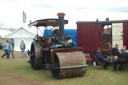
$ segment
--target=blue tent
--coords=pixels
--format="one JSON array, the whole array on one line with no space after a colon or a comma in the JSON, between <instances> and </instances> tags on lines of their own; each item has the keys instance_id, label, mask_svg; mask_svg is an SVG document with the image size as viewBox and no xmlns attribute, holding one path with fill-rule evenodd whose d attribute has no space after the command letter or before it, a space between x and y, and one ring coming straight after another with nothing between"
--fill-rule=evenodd
<instances>
[{"instance_id":1,"label":"blue tent","mask_svg":"<svg viewBox=\"0 0 128 85\"><path fill-rule=\"evenodd\" d=\"M68 35L71 36L74 43L75 43L75 47L77 47L77 29L64 29L64 36L66 33L70 34ZM52 30L50 29L46 29L45 31L44 29L44 33L43 36L51 36L52 34Z\"/></svg>"}]
</instances>

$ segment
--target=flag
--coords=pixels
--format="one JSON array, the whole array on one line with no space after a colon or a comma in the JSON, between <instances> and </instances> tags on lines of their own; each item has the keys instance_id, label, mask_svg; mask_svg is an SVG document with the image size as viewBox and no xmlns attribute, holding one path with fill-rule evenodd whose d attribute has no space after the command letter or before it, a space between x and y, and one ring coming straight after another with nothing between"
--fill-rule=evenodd
<instances>
[{"instance_id":1,"label":"flag","mask_svg":"<svg viewBox=\"0 0 128 85\"><path fill-rule=\"evenodd\" d=\"M23 23L27 22L26 21L26 14L23 10Z\"/></svg>"}]
</instances>

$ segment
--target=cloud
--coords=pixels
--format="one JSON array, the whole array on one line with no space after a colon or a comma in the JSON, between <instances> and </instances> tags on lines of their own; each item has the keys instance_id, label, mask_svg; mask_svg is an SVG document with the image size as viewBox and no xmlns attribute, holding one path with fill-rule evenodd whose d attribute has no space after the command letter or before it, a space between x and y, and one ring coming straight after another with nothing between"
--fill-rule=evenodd
<instances>
[{"instance_id":1,"label":"cloud","mask_svg":"<svg viewBox=\"0 0 128 85\"><path fill-rule=\"evenodd\" d=\"M115 0L117 1L113 0L35 0L37 1L33 1L30 3L41 6L42 5L43 7L43 4L49 6L59 8L57 7L64 8L87 8L85 7L90 8L109 8L118 7L122 7L127 6L127 0Z\"/></svg>"},{"instance_id":2,"label":"cloud","mask_svg":"<svg viewBox=\"0 0 128 85\"><path fill-rule=\"evenodd\" d=\"M126 0L89 0L0 0L0 11L1 9L0 17L0 21L4 22L7 27L19 27L23 26L23 25L27 27L28 22L29 24L29 20L30 20L34 21L38 19L53 18L58 18L56 14L59 12L63 12L66 14L65 19L69 20L69 24L64 27L68 28L76 28L76 21L82 20L83 21L89 21L96 20L97 17L100 20L105 20L106 17L108 17L111 19L109 20L116 19L124 19L128 18L127 14L128 10L128 6L127 5L128 1ZM25 12L27 16L27 23L25 24L22 23L22 11L26 11Z\"/></svg>"},{"instance_id":3,"label":"cloud","mask_svg":"<svg viewBox=\"0 0 128 85\"><path fill-rule=\"evenodd\" d=\"M115 8L115 10L117 10L119 12L123 12L128 13L128 5L127 7L123 7Z\"/></svg>"},{"instance_id":4,"label":"cloud","mask_svg":"<svg viewBox=\"0 0 128 85\"><path fill-rule=\"evenodd\" d=\"M22 1L23 0L0 0L1 3L6 2L14 3L18 3Z\"/></svg>"},{"instance_id":5,"label":"cloud","mask_svg":"<svg viewBox=\"0 0 128 85\"><path fill-rule=\"evenodd\" d=\"M33 4L32 7L37 7L50 8L55 8L57 7L46 4Z\"/></svg>"}]
</instances>

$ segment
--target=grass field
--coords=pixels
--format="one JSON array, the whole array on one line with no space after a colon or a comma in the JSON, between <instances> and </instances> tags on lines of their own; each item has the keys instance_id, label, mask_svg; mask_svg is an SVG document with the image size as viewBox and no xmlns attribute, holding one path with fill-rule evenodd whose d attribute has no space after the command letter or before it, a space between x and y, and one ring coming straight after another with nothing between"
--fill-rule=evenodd
<instances>
[{"instance_id":1,"label":"grass field","mask_svg":"<svg viewBox=\"0 0 128 85\"><path fill-rule=\"evenodd\" d=\"M45 69L44 71L44 69L36 71L33 70L27 62L29 58L23 58L17 57L14 59L0 59L0 85L128 85L128 72L113 72L111 68L113 67L108 68L110 69L108 70L97 70L96 67L90 66L92 67L88 67L86 72L84 76L80 77L71 78L63 79L58 79L58 80L53 78L50 71Z\"/></svg>"}]
</instances>

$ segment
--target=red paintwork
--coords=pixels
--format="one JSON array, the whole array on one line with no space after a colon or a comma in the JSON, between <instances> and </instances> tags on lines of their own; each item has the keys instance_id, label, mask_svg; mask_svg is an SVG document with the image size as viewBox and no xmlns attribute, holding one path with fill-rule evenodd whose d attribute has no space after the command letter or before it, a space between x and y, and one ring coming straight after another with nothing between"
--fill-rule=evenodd
<instances>
[{"instance_id":1,"label":"red paintwork","mask_svg":"<svg viewBox=\"0 0 128 85\"><path fill-rule=\"evenodd\" d=\"M98 47L102 48L102 24L77 24L77 46L79 47L83 47L86 53L87 52L96 52L96 48Z\"/></svg>"},{"instance_id":2,"label":"red paintwork","mask_svg":"<svg viewBox=\"0 0 128 85\"><path fill-rule=\"evenodd\" d=\"M124 44L127 48L128 50L128 23L124 23L123 26L123 46Z\"/></svg>"},{"instance_id":3,"label":"red paintwork","mask_svg":"<svg viewBox=\"0 0 128 85\"><path fill-rule=\"evenodd\" d=\"M90 52L88 53L95 52L96 52L96 48L98 47L102 48L102 24L77 24L77 46L79 47L83 47L85 51L86 52ZM128 50L128 23L126 22L124 22L123 25L123 46L124 44L127 48Z\"/></svg>"},{"instance_id":4,"label":"red paintwork","mask_svg":"<svg viewBox=\"0 0 128 85\"><path fill-rule=\"evenodd\" d=\"M110 34L112 31L112 29L110 28L108 29L104 29L104 33L106 34Z\"/></svg>"}]
</instances>

